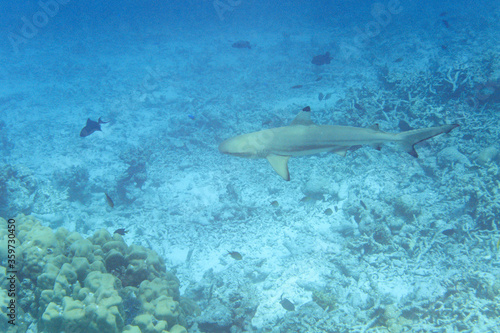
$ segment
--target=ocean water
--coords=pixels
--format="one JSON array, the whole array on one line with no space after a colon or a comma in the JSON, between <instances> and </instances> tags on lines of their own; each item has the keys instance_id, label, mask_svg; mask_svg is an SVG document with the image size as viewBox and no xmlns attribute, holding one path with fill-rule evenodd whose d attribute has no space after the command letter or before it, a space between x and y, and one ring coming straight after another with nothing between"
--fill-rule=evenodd
<instances>
[{"instance_id":1,"label":"ocean water","mask_svg":"<svg viewBox=\"0 0 500 333\"><path fill-rule=\"evenodd\" d=\"M62 227L88 237L100 229L125 229L124 241L155 250L180 280L180 294L198 303L201 312L189 316L185 326L191 332L500 332L500 45L500 3L496 1L290 1L282 2L231 0L140 1L81 1L70 0L0 1L0 216L6 219L22 214L33 215L52 230ZM414 145L419 158L411 156L396 143L360 139L360 130L352 128L332 145L347 152L345 157L326 152L289 158L290 181L284 181L265 158L274 152L264 151L254 160L219 153L222 141L241 134L288 126L307 105L313 124L366 128L375 125L388 134L455 123L461 126ZM282 142L296 142L294 153L306 146L294 131ZM33 313L22 318L34 333L40 316ZM325 150L324 141L311 143L310 150ZM281 150L273 155L288 155Z\"/></svg>"}]
</instances>

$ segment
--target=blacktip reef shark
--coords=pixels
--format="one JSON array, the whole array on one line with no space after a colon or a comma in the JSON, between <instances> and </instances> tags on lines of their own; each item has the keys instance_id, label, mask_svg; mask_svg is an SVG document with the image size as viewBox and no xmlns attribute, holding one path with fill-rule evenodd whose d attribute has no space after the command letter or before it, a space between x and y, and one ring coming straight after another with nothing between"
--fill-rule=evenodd
<instances>
[{"instance_id":1,"label":"blacktip reef shark","mask_svg":"<svg viewBox=\"0 0 500 333\"><path fill-rule=\"evenodd\" d=\"M388 133L380 131L377 125L368 128L328 125L317 125L311 120L310 107L305 107L288 126L273 128L245 134L230 138L222 142L219 146L219 151L224 154L248 158L266 158L273 168L284 180L289 181L290 177L288 167L288 162L291 156L301 156L315 154L323 152L331 152L345 157L348 150L363 145L369 145L379 150L382 144L388 142L397 142L406 152L415 157L419 157L413 146L418 143L443 133L447 133L460 125L452 124L420 129L411 130L399 133Z\"/></svg>"}]
</instances>

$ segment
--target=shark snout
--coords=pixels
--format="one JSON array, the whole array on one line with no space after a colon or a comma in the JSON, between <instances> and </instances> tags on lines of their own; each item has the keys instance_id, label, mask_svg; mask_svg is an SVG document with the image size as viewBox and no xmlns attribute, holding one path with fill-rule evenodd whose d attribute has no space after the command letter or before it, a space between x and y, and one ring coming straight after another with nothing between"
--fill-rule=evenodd
<instances>
[{"instance_id":1,"label":"shark snout","mask_svg":"<svg viewBox=\"0 0 500 333\"><path fill-rule=\"evenodd\" d=\"M221 143L220 144L218 148L220 153L226 154L230 154L231 149L231 145L230 142L227 142L231 139L227 139L229 140L226 140Z\"/></svg>"},{"instance_id":2,"label":"shark snout","mask_svg":"<svg viewBox=\"0 0 500 333\"><path fill-rule=\"evenodd\" d=\"M235 156L242 157L251 158L255 156L255 150L252 146L248 145L247 140L243 139L242 136L238 136L226 140L222 142L219 146L219 152L230 155Z\"/></svg>"}]
</instances>

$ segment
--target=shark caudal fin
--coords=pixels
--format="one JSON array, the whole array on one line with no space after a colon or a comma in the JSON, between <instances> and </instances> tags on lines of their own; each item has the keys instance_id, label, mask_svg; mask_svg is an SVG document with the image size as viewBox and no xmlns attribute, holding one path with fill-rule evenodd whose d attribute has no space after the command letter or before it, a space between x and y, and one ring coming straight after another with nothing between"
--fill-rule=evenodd
<instances>
[{"instance_id":1,"label":"shark caudal fin","mask_svg":"<svg viewBox=\"0 0 500 333\"><path fill-rule=\"evenodd\" d=\"M422 129L412 130L396 134L397 140L404 150L414 157L419 157L413 145L443 133L447 133L460 125L456 124L452 124L450 125L445 125L441 126Z\"/></svg>"}]
</instances>

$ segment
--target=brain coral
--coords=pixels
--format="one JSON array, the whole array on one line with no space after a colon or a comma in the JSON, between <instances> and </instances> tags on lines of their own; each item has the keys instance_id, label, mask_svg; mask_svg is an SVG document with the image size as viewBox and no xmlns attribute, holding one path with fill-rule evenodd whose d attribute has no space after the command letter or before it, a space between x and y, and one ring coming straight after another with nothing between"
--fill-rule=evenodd
<instances>
[{"instance_id":1,"label":"brain coral","mask_svg":"<svg viewBox=\"0 0 500 333\"><path fill-rule=\"evenodd\" d=\"M55 231L30 216L20 215L16 217L16 249L19 293L23 290L23 297L18 297L18 322L27 326L30 321L36 320L39 332L133 332L137 333L176 332L185 332L185 312L180 305L179 280L172 274L167 272L163 260L153 251L137 245L128 246L118 234L112 235L104 229L97 231L92 237L85 239L77 233L60 228ZM6 221L0 217L0 244L4 245L7 238ZM5 285L0 284L0 304L7 302ZM0 264L0 276L5 274L5 261ZM8 327L1 326L0 331L7 331ZM0 311L0 317L6 317L5 312Z\"/></svg>"}]
</instances>

